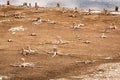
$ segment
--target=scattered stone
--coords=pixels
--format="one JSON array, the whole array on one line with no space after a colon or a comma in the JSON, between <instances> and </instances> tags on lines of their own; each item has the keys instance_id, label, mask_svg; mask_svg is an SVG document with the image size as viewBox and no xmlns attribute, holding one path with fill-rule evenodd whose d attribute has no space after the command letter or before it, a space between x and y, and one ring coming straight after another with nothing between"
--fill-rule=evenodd
<instances>
[{"instance_id":1,"label":"scattered stone","mask_svg":"<svg viewBox=\"0 0 120 80\"><path fill-rule=\"evenodd\" d=\"M25 16L18 15L20 16L16 16L14 17L18 19L25 18Z\"/></svg>"},{"instance_id":2,"label":"scattered stone","mask_svg":"<svg viewBox=\"0 0 120 80\"><path fill-rule=\"evenodd\" d=\"M60 3L57 3L56 7L59 8L61 7Z\"/></svg>"},{"instance_id":3,"label":"scattered stone","mask_svg":"<svg viewBox=\"0 0 120 80\"><path fill-rule=\"evenodd\" d=\"M60 36L57 36L55 41L54 42L52 41L46 41L38 44L42 45L47 44L58 45L59 46L60 45L69 44L71 42L67 41L63 41Z\"/></svg>"},{"instance_id":4,"label":"scattered stone","mask_svg":"<svg viewBox=\"0 0 120 80\"><path fill-rule=\"evenodd\" d=\"M0 23L5 22L10 22L10 20L0 20Z\"/></svg>"},{"instance_id":5,"label":"scattered stone","mask_svg":"<svg viewBox=\"0 0 120 80\"><path fill-rule=\"evenodd\" d=\"M4 76L0 75L0 80L4 80L9 79L11 78L7 76Z\"/></svg>"},{"instance_id":6,"label":"scattered stone","mask_svg":"<svg viewBox=\"0 0 120 80\"><path fill-rule=\"evenodd\" d=\"M58 24L56 23L58 22L54 21L49 20L48 23L53 24Z\"/></svg>"},{"instance_id":7,"label":"scattered stone","mask_svg":"<svg viewBox=\"0 0 120 80\"><path fill-rule=\"evenodd\" d=\"M110 29L106 28L100 31L103 33L108 33L108 30Z\"/></svg>"},{"instance_id":8,"label":"scattered stone","mask_svg":"<svg viewBox=\"0 0 120 80\"><path fill-rule=\"evenodd\" d=\"M110 57L106 57L105 59L109 60L114 58Z\"/></svg>"},{"instance_id":9,"label":"scattered stone","mask_svg":"<svg viewBox=\"0 0 120 80\"><path fill-rule=\"evenodd\" d=\"M36 1L35 3L35 8L37 11L39 7Z\"/></svg>"},{"instance_id":10,"label":"scattered stone","mask_svg":"<svg viewBox=\"0 0 120 80\"><path fill-rule=\"evenodd\" d=\"M77 36L75 38L79 40L82 40L79 35L75 35Z\"/></svg>"},{"instance_id":11,"label":"scattered stone","mask_svg":"<svg viewBox=\"0 0 120 80\"><path fill-rule=\"evenodd\" d=\"M83 43L90 44L92 42L88 40L85 41L83 41Z\"/></svg>"},{"instance_id":12,"label":"scattered stone","mask_svg":"<svg viewBox=\"0 0 120 80\"><path fill-rule=\"evenodd\" d=\"M67 13L67 10L63 7L61 12L63 13Z\"/></svg>"},{"instance_id":13,"label":"scattered stone","mask_svg":"<svg viewBox=\"0 0 120 80\"><path fill-rule=\"evenodd\" d=\"M31 33L31 36L37 36L37 34L35 33Z\"/></svg>"},{"instance_id":14,"label":"scattered stone","mask_svg":"<svg viewBox=\"0 0 120 80\"><path fill-rule=\"evenodd\" d=\"M79 13L78 8L76 6L73 13Z\"/></svg>"},{"instance_id":15,"label":"scattered stone","mask_svg":"<svg viewBox=\"0 0 120 80\"><path fill-rule=\"evenodd\" d=\"M67 16L74 18L78 17L77 16L76 14L70 14Z\"/></svg>"},{"instance_id":16,"label":"scattered stone","mask_svg":"<svg viewBox=\"0 0 120 80\"><path fill-rule=\"evenodd\" d=\"M13 42L13 39L8 39L8 42Z\"/></svg>"},{"instance_id":17,"label":"scattered stone","mask_svg":"<svg viewBox=\"0 0 120 80\"><path fill-rule=\"evenodd\" d=\"M20 31L24 31L26 29L22 27L24 26L20 26L18 27L11 28L7 31L13 31L11 32Z\"/></svg>"},{"instance_id":18,"label":"scattered stone","mask_svg":"<svg viewBox=\"0 0 120 80\"><path fill-rule=\"evenodd\" d=\"M70 79L63 78L60 78L56 79L48 79L51 80L68 80Z\"/></svg>"}]
</instances>

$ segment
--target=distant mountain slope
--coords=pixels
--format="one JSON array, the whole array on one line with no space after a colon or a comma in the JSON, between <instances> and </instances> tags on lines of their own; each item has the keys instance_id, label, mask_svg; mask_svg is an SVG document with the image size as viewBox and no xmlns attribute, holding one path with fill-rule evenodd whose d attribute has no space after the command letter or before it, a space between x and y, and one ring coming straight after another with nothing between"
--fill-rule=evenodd
<instances>
[{"instance_id":1,"label":"distant mountain slope","mask_svg":"<svg viewBox=\"0 0 120 80\"><path fill-rule=\"evenodd\" d=\"M100 9L106 8L111 9L112 9L116 6L120 6L120 0L78 0L78 3L79 7L86 8Z\"/></svg>"},{"instance_id":2,"label":"distant mountain slope","mask_svg":"<svg viewBox=\"0 0 120 80\"><path fill-rule=\"evenodd\" d=\"M12 4L22 4L24 2L32 3L33 6L35 2L38 2L39 5L44 6L53 6L57 3L59 3L57 2L61 3L62 6L71 7L77 7L86 8L101 9L105 8L112 9L116 6L119 6L120 8L120 0L10 0ZM7 0L0 0L0 3L3 4L4 3L5 5L6 1Z\"/></svg>"}]
</instances>

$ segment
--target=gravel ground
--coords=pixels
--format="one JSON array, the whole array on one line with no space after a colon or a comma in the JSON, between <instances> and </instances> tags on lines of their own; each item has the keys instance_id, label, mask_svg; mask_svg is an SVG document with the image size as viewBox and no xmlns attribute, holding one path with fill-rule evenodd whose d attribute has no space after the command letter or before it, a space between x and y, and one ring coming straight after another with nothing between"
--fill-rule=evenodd
<instances>
[{"instance_id":1,"label":"gravel ground","mask_svg":"<svg viewBox=\"0 0 120 80\"><path fill-rule=\"evenodd\" d=\"M81 76L81 78L80 76L81 80L119 80L120 78L120 63L105 63L107 64L102 64L97 67L96 66L96 70L93 74Z\"/></svg>"},{"instance_id":2,"label":"gravel ground","mask_svg":"<svg viewBox=\"0 0 120 80\"><path fill-rule=\"evenodd\" d=\"M70 78L66 78L52 79L49 80L120 80L120 63L105 63L107 64L102 64L96 67L95 71L91 74L87 75L79 76L71 76Z\"/></svg>"}]
</instances>

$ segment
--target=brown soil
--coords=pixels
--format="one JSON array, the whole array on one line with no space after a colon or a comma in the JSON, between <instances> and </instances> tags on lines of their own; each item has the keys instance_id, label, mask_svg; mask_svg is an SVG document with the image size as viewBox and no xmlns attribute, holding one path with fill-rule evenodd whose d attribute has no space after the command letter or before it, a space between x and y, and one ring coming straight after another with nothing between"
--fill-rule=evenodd
<instances>
[{"instance_id":1,"label":"brown soil","mask_svg":"<svg viewBox=\"0 0 120 80\"><path fill-rule=\"evenodd\" d=\"M3 19L12 20L9 22L0 22L0 75L7 75L11 77L11 80L47 80L56 78L60 78L79 74L81 75L86 74L90 74L89 69L94 69L95 66L105 63L113 62L119 62L120 42L120 24L119 15L102 15L98 14L88 15L81 14L83 15L77 14L77 18L67 17L70 13L70 11L66 13L62 13L54 9L44 8L40 8L41 13L33 13L32 9L17 10L17 11L21 11L25 17L25 18L20 19L16 19L12 17L3 17L3 12L0 12L1 18L0 16L0 20L5 20ZM58 48L62 53L67 54L69 53L71 55L62 56L58 56L58 55L53 58L51 57L52 55L47 54L44 52L53 48L53 45L51 45L47 44L43 45L38 44L45 41L45 40L50 41L54 41L56 38L56 36L61 36L62 39L70 42L69 44L61 45ZM37 65L43 66L40 68L25 68L11 67L10 64L13 64L19 62L21 58L25 58L27 62L37 62ZM114 22L115 23L118 28L119 29L109 31L109 32L105 34L109 37L105 39L97 38L103 33L99 32ZM24 46L24 48L29 45L32 49L36 49L39 50L39 54L35 55L31 55L25 56L21 55L20 51ZM53 20L59 22L56 24L50 24L46 22L43 22L37 25L32 24L32 20L37 17L41 17L43 19L48 19ZM22 25L25 29L25 31L21 32L16 32L16 34L10 34L12 33L7 30L13 27L21 26ZM85 27L76 30L70 29L70 24L71 26L73 22L81 23L85 24ZM87 60L98 60L95 62L90 64L78 63L74 63L77 61L85 61ZM90 40L91 42L92 43L88 44L83 43L83 40ZM79 35L82 40L75 39L76 35ZM111 57L114 59L106 60L104 59L107 57ZM38 35L36 36L30 36L31 33L35 33ZM13 42L7 42L8 39L13 39ZM11 11L5 14L9 15L13 12Z\"/></svg>"}]
</instances>

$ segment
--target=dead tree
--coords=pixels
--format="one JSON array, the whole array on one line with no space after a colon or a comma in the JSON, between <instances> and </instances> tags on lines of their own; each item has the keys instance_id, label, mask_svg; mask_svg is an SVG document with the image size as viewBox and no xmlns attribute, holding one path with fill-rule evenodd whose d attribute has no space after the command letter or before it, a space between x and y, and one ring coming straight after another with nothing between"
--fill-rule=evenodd
<instances>
[{"instance_id":1,"label":"dead tree","mask_svg":"<svg viewBox=\"0 0 120 80\"><path fill-rule=\"evenodd\" d=\"M93 10L89 9L88 11L88 15L92 15L92 12L91 11Z\"/></svg>"},{"instance_id":2,"label":"dead tree","mask_svg":"<svg viewBox=\"0 0 120 80\"><path fill-rule=\"evenodd\" d=\"M103 9L102 14L105 15L109 15L110 14L109 10L105 9Z\"/></svg>"},{"instance_id":3,"label":"dead tree","mask_svg":"<svg viewBox=\"0 0 120 80\"><path fill-rule=\"evenodd\" d=\"M57 3L56 7L59 8L60 8L60 3Z\"/></svg>"},{"instance_id":4,"label":"dead tree","mask_svg":"<svg viewBox=\"0 0 120 80\"><path fill-rule=\"evenodd\" d=\"M31 7L31 3L29 3L29 7Z\"/></svg>"},{"instance_id":5,"label":"dead tree","mask_svg":"<svg viewBox=\"0 0 120 80\"><path fill-rule=\"evenodd\" d=\"M73 13L78 13L78 8L76 6Z\"/></svg>"},{"instance_id":6,"label":"dead tree","mask_svg":"<svg viewBox=\"0 0 120 80\"><path fill-rule=\"evenodd\" d=\"M104 16L107 12L107 10L105 9L103 9L102 13Z\"/></svg>"},{"instance_id":7,"label":"dead tree","mask_svg":"<svg viewBox=\"0 0 120 80\"><path fill-rule=\"evenodd\" d=\"M119 11L119 7L117 6L115 6L115 11L118 12Z\"/></svg>"},{"instance_id":8,"label":"dead tree","mask_svg":"<svg viewBox=\"0 0 120 80\"><path fill-rule=\"evenodd\" d=\"M10 5L10 1L8 0L7 3L7 5Z\"/></svg>"},{"instance_id":9,"label":"dead tree","mask_svg":"<svg viewBox=\"0 0 120 80\"><path fill-rule=\"evenodd\" d=\"M24 1L23 6L27 7L29 5L25 2Z\"/></svg>"},{"instance_id":10,"label":"dead tree","mask_svg":"<svg viewBox=\"0 0 120 80\"><path fill-rule=\"evenodd\" d=\"M38 5L36 1L35 4L35 9L38 10Z\"/></svg>"}]
</instances>

